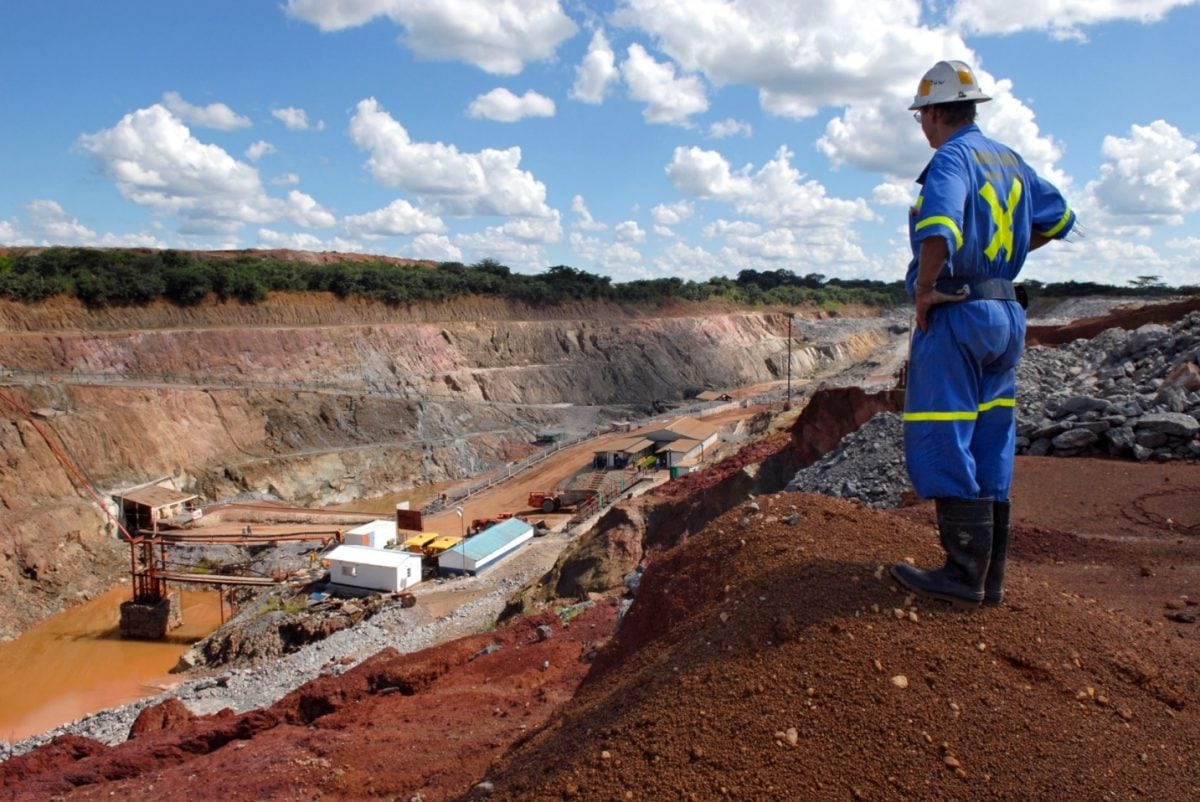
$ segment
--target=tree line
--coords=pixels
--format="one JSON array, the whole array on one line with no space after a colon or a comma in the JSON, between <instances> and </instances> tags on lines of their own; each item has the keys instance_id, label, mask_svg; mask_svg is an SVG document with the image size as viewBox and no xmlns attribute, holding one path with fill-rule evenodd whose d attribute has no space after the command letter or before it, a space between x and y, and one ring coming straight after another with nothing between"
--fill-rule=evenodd
<instances>
[{"instance_id":1,"label":"tree line","mask_svg":"<svg viewBox=\"0 0 1200 802\"><path fill-rule=\"evenodd\" d=\"M742 270L735 278L716 277L700 282L675 278L646 279L615 283L609 278L564 265L554 266L539 274L521 274L490 258L471 265L454 262L406 265L380 261L344 261L316 264L246 252L231 258L204 258L193 252L55 247L0 255L0 296L31 303L58 296L73 296L90 308L143 305L162 299L186 308L209 298L253 304L264 300L270 292L330 292L340 298L359 296L395 305L448 300L468 296L502 297L535 305L553 305L570 301L598 300L645 305L667 304L676 301L722 301L745 305L813 305L832 310L847 304L890 306L906 302L903 282L829 278L817 273L798 275L790 270ZM1200 287L1170 288L1153 276L1143 276L1124 289L1090 282L1055 284L1025 282L1034 296L1195 294Z\"/></svg>"}]
</instances>

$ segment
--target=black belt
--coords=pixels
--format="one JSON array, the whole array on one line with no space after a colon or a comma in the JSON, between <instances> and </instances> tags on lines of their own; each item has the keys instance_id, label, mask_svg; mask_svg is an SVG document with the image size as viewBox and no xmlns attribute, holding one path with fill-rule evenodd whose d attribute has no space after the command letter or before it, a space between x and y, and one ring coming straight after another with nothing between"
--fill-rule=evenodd
<instances>
[{"instance_id":1,"label":"black belt","mask_svg":"<svg viewBox=\"0 0 1200 802\"><path fill-rule=\"evenodd\" d=\"M954 295L960 293L965 287L968 291L966 300L996 300L1019 301L1018 291L1011 280L1000 278L984 278L946 277L938 279L935 283L935 289L939 292Z\"/></svg>"}]
</instances>

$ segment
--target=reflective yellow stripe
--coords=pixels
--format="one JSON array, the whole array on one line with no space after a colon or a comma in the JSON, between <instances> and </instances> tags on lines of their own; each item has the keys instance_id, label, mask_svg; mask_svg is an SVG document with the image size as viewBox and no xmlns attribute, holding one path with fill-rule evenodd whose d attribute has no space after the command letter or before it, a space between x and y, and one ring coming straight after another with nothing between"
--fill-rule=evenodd
<instances>
[{"instance_id":1,"label":"reflective yellow stripe","mask_svg":"<svg viewBox=\"0 0 1200 802\"><path fill-rule=\"evenodd\" d=\"M1013 211L1020 199L1022 192L1022 185L1019 178L1015 178L1008 194L1006 204L1002 206L992 182L987 183L978 191L989 207L996 230L984 251L985 256L990 260L995 259L1002 248L1005 252L1005 261L1011 261L1013 246Z\"/></svg>"},{"instance_id":2,"label":"reflective yellow stripe","mask_svg":"<svg viewBox=\"0 0 1200 802\"><path fill-rule=\"evenodd\" d=\"M956 249L962 248L962 235L954 221L950 218L943 216L932 216L919 221L916 225L914 231L920 231L922 228L933 225L944 225L950 229L955 236Z\"/></svg>"},{"instance_id":3,"label":"reflective yellow stripe","mask_svg":"<svg viewBox=\"0 0 1200 802\"><path fill-rule=\"evenodd\" d=\"M975 420L978 416L977 412L971 411L969 412L926 412L904 413L903 418L904 422L938 421Z\"/></svg>"},{"instance_id":4,"label":"reflective yellow stripe","mask_svg":"<svg viewBox=\"0 0 1200 802\"><path fill-rule=\"evenodd\" d=\"M976 420L980 413L999 407L1006 408L1016 408L1016 399L1002 397L980 404L976 411L926 412L905 412L902 419L907 422L937 421Z\"/></svg>"},{"instance_id":5,"label":"reflective yellow stripe","mask_svg":"<svg viewBox=\"0 0 1200 802\"><path fill-rule=\"evenodd\" d=\"M979 412L984 412L997 407L1004 407L1015 408L1016 404L1016 398L998 398L980 405L979 408Z\"/></svg>"},{"instance_id":6,"label":"reflective yellow stripe","mask_svg":"<svg viewBox=\"0 0 1200 802\"><path fill-rule=\"evenodd\" d=\"M1052 228L1044 232L1040 232L1042 236L1048 239L1051 239L1063 229L1070 220L1072 213L1069 207L1067 207L1060 221Z\"/></svg>"}]
</instances>

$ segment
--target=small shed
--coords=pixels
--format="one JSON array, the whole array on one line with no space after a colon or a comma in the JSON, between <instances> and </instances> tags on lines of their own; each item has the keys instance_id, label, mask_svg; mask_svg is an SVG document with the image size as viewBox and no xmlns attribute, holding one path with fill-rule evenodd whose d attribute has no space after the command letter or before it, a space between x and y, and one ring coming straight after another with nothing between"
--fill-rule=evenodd
<instances>
[{"instance_id":1,"label":"small shed","mask_svg":"<svg viewBox=\"0 0 1200 802\"><path fill-rule=\"evenodd\" d=\"M711 390L700 393L696 395L696 400L704 402L714 402L718 401L727 402L732 400L732 396L728 392Z\"/></svg>"},{"instance_id":2,"label":"small shed","mask_svg":"<svg viewBox=\"0 0 1200 802\"><path fill-rule=\"evenodd\" d=\"M665 460L668 468L675 468L684 463L697 462L702 458L704 446L701 441L688 438L682 438L664 444L656 450Z\"/></svg>"},{"instance_id":3,"label":"small shed","mask_svg":"<svg viewBox=\"0 0 1200 802\"><path fill-rule=\"evenodd\" d=\"M156 484L142 487L120 494L114 494L114 498L118 503L125 527L132 533L142 530L157 530L160 525L183 525L201 517L202 511L198 508L199 496Z\"/></svg>"},{"instance_id":4,"label":"small shed","mask_svg":"<svg viewBox=\"0 0 1200 802\"><path fill-rule=\"evenodd\" d=\"M422 578L422 555L402 550L394 550L342 544L324 555L330 564L330 582L351 587L388 592L398 592L418 584Z\"/></svg>"},{"instance_id":5,"label":"small shed","mask_svg":"<svg viewBox=\"0 0 1200 802\"><path fill-rule=\"evenodd\" d=\"M438 556L439 572L442 576L468 574L475 575L501 560L533 537L533 526L518 518L511 518L497 524L445 551Z\"/></svg>"},{"instance_id":6,"label":"small shed","mask_svg":"<svg viewBox=\"0 0 1200 802\"><path fill-rule=\"evenodd\" d=\"M652 452L655 445L653 441L641 436L634 436L613 441L603 449L594 452L593 467L598 468L622 468L631 463L635 463L641 458Z\"/></svg>"},{"instance_id":7,"label":"small shed","mask_svg":"<svg viewBox=\"0 0 1200 802\"><path fill-rule=\"evenodd\" d=\"M396 520L378 519L348 530L343 533L343 542L348 545L354 545L382 549L393 543L397 540L397 525Z\"/></svg>"}]
</instances>

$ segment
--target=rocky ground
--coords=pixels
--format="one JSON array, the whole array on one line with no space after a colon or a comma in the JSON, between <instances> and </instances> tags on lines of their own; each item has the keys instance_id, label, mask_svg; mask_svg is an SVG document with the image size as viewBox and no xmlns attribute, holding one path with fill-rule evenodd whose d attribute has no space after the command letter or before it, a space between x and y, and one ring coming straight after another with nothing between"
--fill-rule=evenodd
<instances>
[{"instance_id":1,"label":"rocky ground","mask_svg":"<svg viewBox=\"0 0 1200 802\"><path fill-rule=\"evenodd\" d=\"M1200 465L1176 459L1018 457L1008 605L964 616L902 596L887 579L882 566L901 557L928 565L938 558L928 503L897 509L896 419L880 414L792 484L850 500L789 492L761 496L712 521L669 551L646 550L632 607L625 586L576 608L564 601L546 613L407 656L391 650L358 664L359 657L388 646L413 650L451 635L451 626L412 620L413 610L390 609L268 668L232 671L187 684L143 709L131 741L108 748L90 738L119 743L136 709L104 726L100 716L47 745L0 765L0 788L5 798L421 799L700 799L1195 798L1200 792L1196 603L1200 593ZM525 577L513 577L459 609L463 625L479 628ZM1083 358L1062 368L1093 372ZM1045 358L1088 353L1083 345Z\"/></svg>"}]
</instances>

